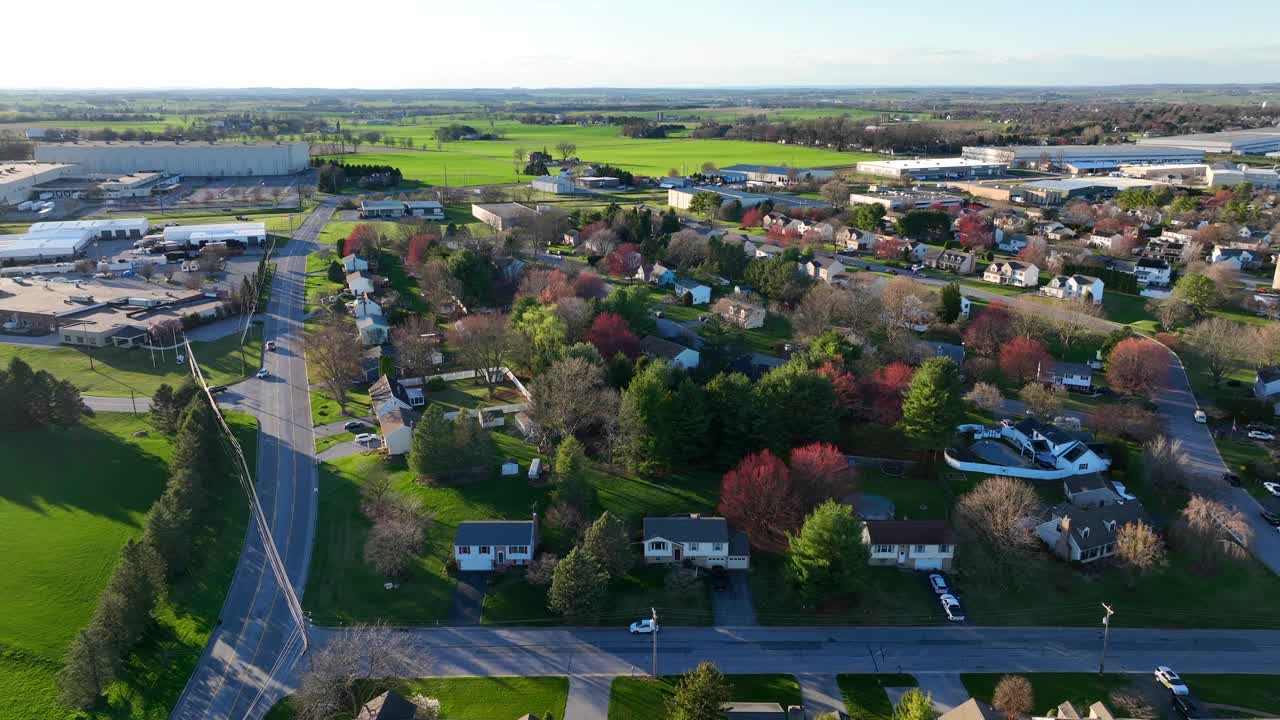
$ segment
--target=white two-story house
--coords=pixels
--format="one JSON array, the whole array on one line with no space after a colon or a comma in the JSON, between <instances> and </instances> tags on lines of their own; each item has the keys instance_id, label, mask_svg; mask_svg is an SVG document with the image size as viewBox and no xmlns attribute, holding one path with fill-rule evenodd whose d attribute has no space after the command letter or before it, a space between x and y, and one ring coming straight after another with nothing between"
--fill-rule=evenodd
<instances>
[{"instance_id":1,"label":"white two-story house","mask_svg":"<svg viewBox=\"0 0 1280 720\"><path fill-rule=\"evenodd\" d=\"M1070 470L1077 474L1105 472L1111 465L1110 455L1102 445L1090 445L1087 441L1093 438L1088 433L1068 431L1053 425L1049 425L1032 418L1026 418L1006 426L1006 437L1020 446L1023 451L1032 455L1040 463L1062 470Z\"/></svg>"},{"instance_id":2,"label":"white two-story house","mask_svg":"<svg viewBox=\"0 0 1280 720\"><path fill-rule=\"evenodd\" d=\"M984 271L983 280L989 283L1019 287L1033 288L1039 285L1039 268L1033 264L1016 261L992 262Z\"/></svg>"},{"instance_id":3,"label":"white two-story house","mask_svg":"<svg viewBox=\"0 0 1280 720\"><path fill-rule=\"evenodd\" d=\"M745 532L731 530L725 518L692 515L679 517L648 517L644 519L643 553L645 562L650 564L689 563L706 568L747 569L750 561L750 546Z\"/></svg>"},{"instance_id":4,"label":"white two-story house","mask_svg":"<svg viewBox=\"0 0 1280 720\"><path fill-rule=\"evenodd\" d=\"M1104 288L1104 284L1102 280L1096 277L1078 274L1072 275L1060 275L1054 277L1039 290L1044 295L1061 299L1072 299L1088 296L1093 304L1101 304Z\"/></svg>"},{"instance_id":5,"label":"white two-story house","mask_svg":"<svg viewBox=\"0 0 1280 720\"><path fill-rule=\"evenodd\" d=\"M537 544L537 526L536 517L532 520L522 521L493 520L460 522L455 533L454 556L460 571L490 571L497 567L530 564Z\"/></svg>"},{"instance_id":6,"label":"white two-story house","mask_svg":"<svg viewBox=\"0 0 1280 720\"><path fill-rule=\"evenodd\" d=\"M1170 285L1171 275L1171 269L1169 263L1163 259L1143 257L1137 260L1134 266L1134 272L1137 284L1143 287L1149 286L1164 287Z\"/></svg>"},{"instance_id":7,"label":"white two-story house","mask_svg":"<svg viewBox=\"0 0 1280 720\"><path fill-rule=\"evenodd\" d=\"M863 530L863 541L870 549L869 565L878 566L896 566L916 570L950 570L954 558L955 546L952 531L946 523L941 521L909 520L866 521Z\"/></svg>"}]
</instances>

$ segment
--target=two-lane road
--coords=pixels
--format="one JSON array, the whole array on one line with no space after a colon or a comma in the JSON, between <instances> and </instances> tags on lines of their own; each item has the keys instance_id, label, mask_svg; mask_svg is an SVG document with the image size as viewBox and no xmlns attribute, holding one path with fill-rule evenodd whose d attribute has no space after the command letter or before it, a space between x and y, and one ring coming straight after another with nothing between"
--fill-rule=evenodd
<instances>
[{"instance_id":1,"label":"two-lane road","mask_svg":"<svg viewBox=\"0 0 1280 720\"><path fill-rule=\"evenodd\" d=\"M332 202L318 206L274 258L276 266L270 302L264 313L264 339L277 341L277 352L265 353L264 366L270 374L266 379L246 381L259 384L241 403L260 421L255 485L271 534L295 592L302 596L315 531L317 484L307 376L303 354L302 310L304 297L305 257L333 210ZM171 718L185 720L260 718L285 691L280 679L288 677L303 654L297 625L268 562L260 532L251 522L237 568L216 629Z\"/></svg>"}]
</instances>

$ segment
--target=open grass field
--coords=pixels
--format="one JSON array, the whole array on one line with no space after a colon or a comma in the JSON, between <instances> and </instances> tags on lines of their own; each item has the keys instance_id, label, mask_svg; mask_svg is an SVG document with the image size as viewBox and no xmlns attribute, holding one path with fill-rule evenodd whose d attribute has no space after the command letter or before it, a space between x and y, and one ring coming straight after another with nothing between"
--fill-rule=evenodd
<instances>
[{"instance_id":1,"label":"open grass field","mask_svg":"<svg viewBox=\"0 0 1280 720\"><path fill-rule=\"evenodd\" d=\"M7 365L11 357L20 357L37 370L47 370L59 378L71 381L83 394L112 397L129 397L131 392L142 397L150 396L160 384L178 385L190 372L187 364L177 365L172 351L166 351L162 357L156 352L154 365L151 352L141 349L52 347L0 344L0 364ZM234 334L209 342L192 341L192 349L209 384L232 384L252 375L259 368L262 350L261 326L254 324L243 347L244 363L241 359L240 335Z\"/></svg>"},{"instance_id":2,"label":"open grass field","mask_svg":"<svg viewBox=\"0 0 1280 720\"><path fill-rule=\"evenodd\" d=\"M1034 699L1033 707L1037 712L1055 707L1064 702L1070 702L1078 708L1085 707L1097 701L1105 702L1111 691L1131 687L1131 676L1120 674L1074 673L1022 673L1032 684ZM995 686L1004 675L1003 673L966 673L961 675L961 681L972 696L983 702L990 703Z\"/></svg>"},{"instance_id":3,"label":"open grass field","mask_svg":"<svg viewBox=\"0 0 1280 720\"><path fill-rule=\"evenodd\" d=\"M1263 712L1271 716L1280 716L1280 675L1208 674L1204 675L1183 675L1183 679L1196 697L1207 703L1228 704Z\"/></svg>"},{"instance_id":4,"label":"open grass field","mask_svg":"<svg viewBox=\"0 0 1280 720\"><path fill-rule=\"evenodd\" d=\"M339 405L325 390L314 389L310 392L312 419L312 425L321 425L353 417L366 418L371 415L372 409L367 387L356 387L349 390L348 396L347 413L343 414Z\"/></svg>"},{"instance_id":5,"label":"open grass field","mask_svg":"<svg viewBox=\"0 0 1280 720\"><path fill-rule=\"evenodd\" d=\"M890 568L873 568L868 573L866 587L856 599L848 602L827 602L817 608L807 607L792 586L787 574L785 557L757 552L752 557L751 586L758 619L761 624L774 625L923 625L942 622L935 597L927 588L923 575Z\"/></svg>"},{"instance_id":6,"label":"open grass field","mask_svg":"<svg viewBox=\"0 0 1280 720\"><path fill-rule=\"evenodd\" d=\"M616 677L611 686L608 720L651 720L665 716L664 710L667 699L673 694L682 676L668 676L655 679L635 677ZM785 708L790 705L800 705L800 687L794 676L787 674L763 674L759 675L725 675L731 686L730 700L736 702L776 702Z\"/></svg>"},{"instance_id":7,"label":"open grass field","mask_svg":"<svg viewBox=\"0 0 1280 720\"><path fill-rule=\"evenodd\" d=\"M135 439L133 432L151 429L144 419L127 414L101 413L70 429L17 431L0 435L0 523L4 528L0 549L9 564L0 581L0 707L23 707L23 718L55 720L69 716L55 701L54 678L68 644L89 618L125 542L141 533L146 512L164 489L171 440L155 433ZM157 625L127 663L124 679L113 688L108 703L91 716L105 718L166 718L206 642L238 557L247 517L235 482L215 491L209 507L229 510L212 518L190 574L173 589L157 613ZM256 424L250 416L227 415L247 453L256 447Z\"/></svg>"},{"instance_id":8,"label":"open grass field","mask_svg":"<svg viewBox=\"0 0 1280 720\"><path fill-rule=\"evenodd\" d=\"M886 674L841 674L837 676L837 682L850 716L859 720L892 720L893 707L884 688L889 687L917 687L917 680L909 674Z\"/></svg>"},{"instance_id":9,"label":"open grass field","mask_svg":"<svg viewBox=\"0 0 1280 720\"><path fill-rule=\"evenodd\" d=\"M563 718L568 692L568 679L564 677L476 677L472 678L429 678L395 681L387 685L379 685L377 689L393 689L407 697L418 693L440 700L442 717L452 720L491 720L495 718L516 718L531 714L541 717ZM288 699L277 704L267 715L268 720L290 720L295 716Z\"/></svg>"}]
</instances>

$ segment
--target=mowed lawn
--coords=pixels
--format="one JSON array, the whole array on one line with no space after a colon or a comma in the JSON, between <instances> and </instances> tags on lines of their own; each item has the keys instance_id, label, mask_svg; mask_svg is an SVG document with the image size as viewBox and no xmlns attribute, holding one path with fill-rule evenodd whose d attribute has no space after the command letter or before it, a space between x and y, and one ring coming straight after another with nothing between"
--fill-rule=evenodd
<instances>
[{"instance_id":1,"label":"mowed lawn","mask_svg":"<svg viewBox=\"0 0 1280 720\"><path fill-rule=\"evenodd\" d=\"M189 373L189 363L178 364L173 351L152 353L142 349L50 347L0 344L0 365L7 365L12 357L20 357L36 370L47 370L59 378L71 381L83 394L110 397L149 396L162 384L178 385ZM260 325L253 324L245 341L242 363L239 332L209 342L191 341L192 349L209 385L232 384L252 375L260 366L262 347Z\"/></svg>"},{"instance_id":2,"label":"mowed lawn","mask_svg":"<svg viewBox=\"0 0 1280 720\"><path fill-rule=\"evenodd\" d=\"M409 680L398 680L375 689L393 689L407 697L418 693L440 700L442 717L452 720L486 720L516 718L531 714L541 718L550 717L563 720L568 693L568 678L560 676L547 677L498 677L428 678ZM290 720L296 715L287 699L273 707L267 716L268 720Z\"/></svg>"},{"instance_id":3,"label":"mowed lawn","mask_svg":"<svg viewBox=\"0 0 1280 720\"><path fill-rule=\"evenodd\" d=\"M1122 674L1072 673L1019 673L1031 683L1034 697L1033 708L1038 711L1053 707L1065 702L1070 702L1078 708L1086 707L1095 702L1106 702L1111 691L1126 689L1132 686L1131 676ZM966 690L976 699L990 704L996 685L1005 673L967 673L960 676Z\"/></svg>"},{"instance_id":4,"label":"mowed lawn","mask_svg":"<svg viewBox=\"0 0 1280 720\"><path fill-rule=\"evenodd\" d=\"M891 720L893 713L893 707L885 688L917 687L917 682L913 675L887 673L885 674L841 674L837 676L837 682L848 712L854 718L861 720Z\"/></svg>"},{"instance_id":5,"label":"mowed lawn","mask_svg":"<svg viewBox=\"0 0 1280 720\"><path fill-rule=\"evenodd\" d=\"M666 717L665 703L675 692L682 676L661 676L657 679L621 676L614 679L611 688L608 720L652 720ZM734 702L774 702L784 707L801 704L800 688L794 676L787 674L762 674L758 675L725 675L731 687L730 700Z\"/></svg>"},{"instance_id":6,"label":"mowed lawn","mask_svg":"<svg viewBox=\"0 0 1280 720\"><path fill-rule=\"evenodd\" d=\"M100 413L74 428L15 431L0 434L0 556L6 559L6 571L0 575L0 707L23 707L22 717L37 720L66 718L69 712L56 703L55 677L67 646L89 618L126 542L142 533L146 512L164 490L171 439L154 433L144 419L121 413ZM210 519L205 547L218 551L198 554L193 574L172 590L169 601L157 610L160 621L128 663L123 680L113 690L113 699L95 718L166 717L208 637L234 568L246 522L242 501L217 490L210 507L231 509ZM246 415L228 415L247 453L255 452L255 421ZM132 437L136 431L149 431L145 437Z\"/></svg>"}]
</instances>

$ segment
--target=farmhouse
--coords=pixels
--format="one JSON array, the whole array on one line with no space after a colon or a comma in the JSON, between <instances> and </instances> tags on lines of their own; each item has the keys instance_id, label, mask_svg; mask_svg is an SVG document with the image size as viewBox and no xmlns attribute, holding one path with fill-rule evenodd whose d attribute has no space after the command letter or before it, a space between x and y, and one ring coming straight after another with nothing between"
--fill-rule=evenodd
<instances>
[{"instance_id":1,"label":"farmhouse","mask_svg":"<svg viewBox=\"0 0 1280 720\"><path fill-rule=\"evenodd\" d=\"M990 264L984 272L983 278L985 282L1016 287L1037 287L1039 280L1039 270L1035 265L1018 261L1003 261Z\"/></svg>"},{"instance_id":2,"label":"farmhouse","mask_svg":"<svg viewBox=\"0 0 1280 720\"><path fill-rule=\"evenodd\" d=\"M490 571L497 567L528 564L532 559L537 543L536 515L534 520L518 521L494 520L460 522L455 533L454 544L454 557L460 571Z\"/></svg>"},{"instance_id":3,"label":"farmhouse","mask_svg":"<svg viewBox=\"0 0 1280 720\"><path fill-rule=\"evenodd\" d=\"M740 531L732 531L724 517L705 517L692 515L685 517L646 517L643 522L644 559L646 563L674 564L686 561L703 568L720 567L728 569L745 569L749 567L750 547L746 534Z\"/></svg>"},{"instance_id":4,"label":"farmhouse","mask_svg":"<svg viewBox=\"0 0 1280 720\"><path fill-rule=\"evenodd\" d=\"M726 297L716 301L711 310L727 322L745 329L755 329L763 326L768 313L764 307L735 298Z\"/></svg>"},{"instance_id":5,"label":"farmhouse","mask_svg":"<svg viewBox=\"0 0 1280 720\"><path fill-rule=\"evenodd\" d=\"M916 570L950 570L955 550L953 533L945 522L926 520L877 520L864 523L862 537L863 543L871 549L869 564L876 566L896 566Z\"/></svg>"}]
</instances>

